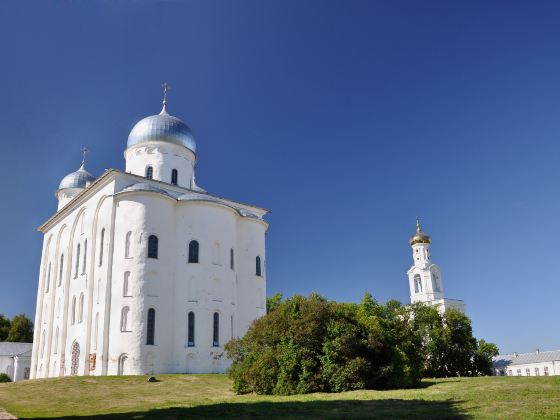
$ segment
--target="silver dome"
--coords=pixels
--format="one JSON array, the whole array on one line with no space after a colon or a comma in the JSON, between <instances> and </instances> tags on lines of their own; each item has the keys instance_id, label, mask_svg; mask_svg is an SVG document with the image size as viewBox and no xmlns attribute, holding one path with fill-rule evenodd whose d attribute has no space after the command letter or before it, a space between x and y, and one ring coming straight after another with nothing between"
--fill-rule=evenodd
<instances>
[{"instance_id":1,"label":"silver dome","mask_svg":"<svg viewBox=\"0 0 560 420\"><path fill-rule=\"evenodd\" d=\"M127 143L127 148L139 144L152 141L159 141L168 142L183 146L196 153L196 144L190 128L182 121L178 118L167 114L165 104L160 114L147 117L141 120L134 126L129 135Z\"/></svg>"},{"instance_id":2,"label":"silver dome","mask_svg":"<svg viewBox=\"0 0 560 420\"><path fill-rule=\"evenodd\" d=\"M59 189L78 188L82 189L85 188L95 181L96 178L86 170L83 163L77 171L69 174L65 176L62 180L59 185Z\"/></svg>"}]
</instances>

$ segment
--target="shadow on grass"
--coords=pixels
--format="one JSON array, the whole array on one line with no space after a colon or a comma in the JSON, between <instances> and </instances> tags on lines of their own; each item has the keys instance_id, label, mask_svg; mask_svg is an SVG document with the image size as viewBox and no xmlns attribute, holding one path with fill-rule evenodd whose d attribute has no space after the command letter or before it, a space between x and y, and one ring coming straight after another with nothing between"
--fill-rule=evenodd
<instances>
[{"instance_id":1,"label":"shadow on grass","mask_svg":"<svg viewBox=\"0 0 560 420\"><path fill-rule=\"evenodd\" d=\"M410 400L394 399L385 399L383 400L341 400L325 401L253 402L227 403L204 405L193 407L176 407L150 410L142 412L115 413L103 415L72 417L62 417L66 419L169 419L243 418L292 419L296 418L309 419L350 418L385 419L389 418L446 419L468 419L472 417L464 412L458 405L460 401L449 400L445 401Z\"/></svg>"}]
</instances>

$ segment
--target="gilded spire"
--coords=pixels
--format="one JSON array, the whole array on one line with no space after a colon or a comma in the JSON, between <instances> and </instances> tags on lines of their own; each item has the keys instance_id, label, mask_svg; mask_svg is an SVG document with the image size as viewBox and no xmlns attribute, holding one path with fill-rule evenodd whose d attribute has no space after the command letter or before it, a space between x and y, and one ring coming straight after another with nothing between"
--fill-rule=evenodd
<instances>
[{"instance_id":1,"label":"gilded spire","mask_svg":"<svg viewBox=\"0 0 560 420\"><path fill-rule=\"evenodd\" d=\"M419 243L423 243L430 244L431 242L430 237L421 230L420 219L417 215L416 220L416 234L411 237L409 241L409 242L411 246Z\"/></svg>"}]
</instances>

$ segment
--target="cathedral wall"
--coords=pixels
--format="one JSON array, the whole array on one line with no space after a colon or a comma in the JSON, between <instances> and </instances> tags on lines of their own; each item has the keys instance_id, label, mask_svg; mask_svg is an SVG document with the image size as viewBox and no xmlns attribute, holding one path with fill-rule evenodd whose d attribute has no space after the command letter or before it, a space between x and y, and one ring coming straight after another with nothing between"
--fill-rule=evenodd
<instances>
[{"instance_id":1,"label":"cathedral wall","mask_svg":"<svg viewBox=\"0 0 560 420\"><path fill-rule=\"evenodd\" d=\"M92 261L96 254L94 247L95 235L93 225L96 218L96 207L113 188L111 183L87 200L80 203L72 203L73 208L61 219L44 231L44 236L49 241L42 258L36 318L36 334L32 356L31 377L49 377L70 374L72 363L72 353L73 343L77 343L79 350L75 359L79 374L85 374L88 368L89 354L87 350L87 341L90 322L91 293L93 285L90 280L94 265ZM110 203L102 213L102 219L110 221Z\"/></svg>"},{"instance_id":2,"label":"cathedral wall","mask_svg":"<svg viewBox=\"0 0 560 420\"><path fill-rule=\"evenodd\" d=\"M233 326L236 315L236 267L235 263L238 259L236 245L236 226L237 212L228 207L207 202L188 201L179 203L177 209L177 225L176 248L178 252L175 288L176 306L175 316L176 324L175 333L176 351L174 355L175 362L182 372L196 373L211 372L215 373L224 372L230 362L225 357L223 345L231 339ZM199 263L188 263L188 246L193 239L199 243ZM188 312L193 312L195 317L194 346L189 346L187 340ZM219 314L219 338L217 347L213 342L213 324L214 312ZM232 270L230 258L231 248L234 253L234 265Z\"/></svg>"},{"instance_id":3,"label":"cathedral wall","mask_svg":"<svg viewBox=\"0 0 560 420\"><path fill-rule=\"evenodd\" d=\"M173 169L177 169L178 173L178 185L183 187L190 188L192 178L194 173L195 155L189 150L183 147L168 143L158 142L151 142L131 147L125 151L126 167L126 171L140 176L146 176L146 168L149 164L153 169L153 179L169 183L171 183L171 174Z\"/></svg>"},{"instance_id":4,"label":"cathedral wall","mask_svg":"<svg viewBox=\"0 0 560 420\"><path fill-rule=\"evenodd\" d=\"M73 374L86 375L165 373L191 372L195 373L224 372L230 362L225 357L223 345L234 336L242 336L254 319L265 314L265 242L266 223L249 217L241 217L237 211L225 205L208 201L178 201L160 193L141 191L113 194L135 181L123 173L93 192L69 203L57 221L44 230L43 254L40 269L31 377L48 377ZM147 319L150 308L156 311L154 345L147 344ZM199 242L199 263L188 263L188 244L192 239ZM188 340L188 314L191 310L195 315L195 346L190 346ZM158 258L148 258L148 243L150 234L158 237ZM218 344L214 345L214 312L219 314ZM255 257L261 256L262 277L255 274ZM126 306L127 316L123 326L123 310ZM230 252L234 254L232 268Z\"/></svg>"},{"instance_id":5,"label":"cathedral wall","mask_svg":"<svg viewBox=\"0 0 560 420\"><path fill-rule=\"evenodd\" d=\"M142 192L122 195L119 199L116 214L114 276L110 334L110 353L108 374L126 373L135 374L167 371L166 364L170 362L168 356L172 348L172 329L168 325L173 323L173 307L172 296L175 258L173 254L174 232L174 200L159 194ZM150 308L155 309L155 338L154 345L147 345L147 316ZM148 242L151 235L157 236L158 242L157 258L148 258ZM127 232L131 232L130 241L130 258L125 257ZM125 275L128 271L129 296L123 296ZM123 328L123 309L126 307L130 308L127 315L127 325ZM127 361L119 367L119 359Z\"/></svg>"},{"instance_id":6,"label":"cathedral wall","mask_svg":"<svg viewBox=\"0 0 560 420\"><path fill-rule=\"evenodd\" d=\"M246 332L253 320L266 314L266 269L265 246L265 235L267 227L265 222L250 218L240 218L237 223L238 239L237 237L238 261L238 268L237 275L238 283L237 290L238 298L237 305L238 309L237 330L237 336L243 336ZM259 255L261 259L261 276L256 276L256 258Z\"/></svg>"}]
</instances>

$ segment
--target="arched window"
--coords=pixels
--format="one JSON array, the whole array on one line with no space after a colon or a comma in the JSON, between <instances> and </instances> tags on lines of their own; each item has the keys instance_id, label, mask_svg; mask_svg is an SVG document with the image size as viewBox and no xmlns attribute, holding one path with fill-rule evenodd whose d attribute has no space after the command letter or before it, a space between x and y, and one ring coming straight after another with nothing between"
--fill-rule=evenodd
<instances>
[{"instance_id":1,"label":"arched window","mask_svg":"<svg viewBox=\"0 0 560 420\"><path fill-rule=\"evenodd\" d=\"M57 326L56 330L54 346L54 354L57 354L58 350L58 346L59 332L59 327Z\"/></svg>"},{"instance_id":2,"label":"arched window","mask_svg":"<svg viewBox=\"0 0 560 420\"><path fill-rule=\"evenodd\" d=\"M131 238L132 232L130 231L128 232L127 233L125 239L125 258L130 258L131 256L131 248L130 250L131 244Z\"/></svg>"},{"instance_id":3,"label":"arched window","mask_svg":"<svg viewBox=\"0 0 560 420\"><path fill-rule=\"evenodd\" d=\"M178 173L177 169L172 169L171 176L171 184L177 185L178 181Z\"/></svg>"},{"instance_id":4,"label":"arched window","mask_svg":"<svg viewBox=\"0 0 560 420\"><path fill-rule=\"evenodd\" d=\"M80 294L79 303L78 322L79 323L83 322L83 318L84 300L84 294L82 293Z\"/></svg>"},{"instance_id":5,"label":"arched window","mask_svg":"<svg viewBox=\"0 0 560 420\"><path fill-rule=\"evenodd\" d=\"M146 169L146 178L148 179L152 179L153 177L153 167L151 166L147 166Z\"/></svg>"},{"instance_id":6,"label":"arched window","mask_svg":"<svg viewBox=\"0 0 560 420\"><path fill-rule=\"evenodd\" d=\"M44 357L45 343L45 330L43 330L41 338L41 358Z\"/></svg>"},{"instance_id":7,"label":"arched window","mask_svg":"<svg viewBox=\"0 0 560 420\"><path fill-rule=\"evenodd\" d=\"M97 285L97 290L96 297L97 295L96 302L96 303L100 304L101 288L101 278L98 278Z\"/></svg>"},{"instance_id":8,"label":"arched window","mask_svg":"<svg viewBox=\"0 0 560 420\"><path fill-rule=\"evenodd\" d=\"M96 313L95 320L94 340L93 347L95 351L97 349L98 339L99 321L99 313Z\"/></svg>"},{"instance_id":9,"label":"arched window","mask_svg":"<svg viewBox=\"0 0 560 420\"><path fill-rule=\"evenodd\" d=\"M157 259L158 257L158 237L154 235L150 235L148 241L148 258L153 258Z\"/></svg>"},{"instance_id":10,"label":"arched window","mask_svg":"<svg viewBox=\"0 0 560 420\"><path fill-rule=\"evenodd\" d=\"M215 243L214 241L212 252L212 263L215 265L221 265L221 261L220 254L221 254L220 247L220 243L216 241Z\"/></svg>"},{"instance_id":11,"label":"arched window","mask_svg":"<svg viewBox=\"0 0 560 420\"><path fill-rule=\"evenodd\" d=\"M188 346L192 348L195 344L195 315L192 311L188 313L188 331L187 338Z\"/></svg>"},{"instance_id":12,"label":"arched window","mask_svg":"<svg viewBox=\"0 0 560 420\"><path fill-rule=\"evenodd\" d=\"M155 318L156 314L155 309L151 308L148 310L147 317L147 337L146 344L149 345L154 345L155 339Z\"/></svg>"},{"instance_id":13,"label":"arched window","mask_svg":"<svg viewBox=\"0 0 560 420\"><path fill-rule=\"evenodd\" d=\"M76 314L76 297L74 296L72 300L72 304L71 319L71 323L72 325L75 324Z\"/></svg>"},{"instance_id":14,"label":"arched window","mask_svg":"<svg viewBox=\"0 0 560 420\"><path fill-rule=\"evenodd\" d=\"M433 289L438 292L441 291L441 287L438 275L435 271L433 273L432 271L433 283Z\"/></svg>"},{"instance_id":15,"label":"arched window","mask_svg":"<svg viewBox=\"0 0 560 420\"><path fill-rule=\"evenodd\" d=\"M219 314L220 313L216 312L213 315L213 346L218 348L219 344Z\"/></svg>"},{"instance_id":16,"label":"arched window","mask_svg":"<svg viewBox=\"0 0 560 420\"><path fill-rule=\"evenodd\" d=\"M103 262L104 241L105 231L104 227L101 231L100 237L100 241L99 260L99 266L102 266Z\"/></svg>"},{"instance_id":17,"label":"arched window","mask_svg":"<svg viewBox=\"0 0 560 420\"><path fill-rule=\"evenodd\" d=\"M84 242L84 252L82 270L82 274L85 274L86 270L87 258L87 238Z\"/></svg>"},{"instance_id":18,"label":"arched window","mask_svg":"<svg viewBox=\"0 0 560 420\"><path fill-rule=\"evenodd\" d=\"M256 259L256 275L258 276L262 276L261 261L261 260L260 256L257 256Z\"/></svg>"},{"instance_id":19,"label":"arched window","mask_svg":"<svg viewBox=\"0 0 560 420\"><path fill-rule=\"evenodd\" d=\"M420 275L416 274L414 277L414 283L415 293L421 293L422 291L422 284Z\"/></svg>"},{"instance_id":20,"label":"arched window","mask_svg":"<svg viewBox=\"0 0 560 420\"><path fill-rule=\"evenodd\" d=\"M121 332L125 332L128 331L128 318L129 308L130 307L126 306L122 308L121 315Z\"/></svg>"},{"instance_id":21,"label":"arched window","mask_svg":"<svg viewBox=\"0 0 560 420\"><path fill-rule=\"evenodd\" d=\"M127 362L128 358L127 354L122 354L119 356L118 363L118 375L126 375L127 373Z\"/></svg>"},{"instance_id":22,"label":"arched window","mask_svg":"<svg viewBox=\"0 0 560 420\"><path fill-rule=\"evenodd\" d=\"M234 251L232 247L230 250L230 269L233 270L234 270Z\"/></svg>"},{"instance_id":23,"label":"arched window","mask_svg":"<svg viewBox=\"0 0 560 420\"><path fill-rule=\"evenodd\" d=\"M129 283L130 273L131 272L127 271L124 273L123 284L123 296L126 297L130 296L129 291Z\"/></svg>"},{"instance_id":24,"label":"arched window","mask_svg":"<svg viewBox=\"0 0 560 420\"><path fill-rule=\"evenodd\" d=\"M77 277L79 273L79 269L80 253L80 245L78 242L76 250L76 254L75 269L74 278L78 278Z\"/></svg>"},{"instance_id":25,"label":"arched window","mask_svg":"<svg viewBox=\"0 0 560 420\"><path fill-rule=\"evenodd\" d=\"M189 244L188 262L191 263L198 263L199 261L199 245L198 241L194 240L191 240Z\"/></svg>"},{"instance_id":26,"label":"arched window","mask_svg":"<svg viewBox=\"0 0 560 420\"><path fill-rule=\"evenodd\" d=\"M51 268L51 263L49 263L48 267L47 278L45 290L45 293L48 293L49 291L50 286Z\"/></svg>"},{"instance_id":27,"label":"arched window","mask_svg":"<svg viewBox=\"0 0 560 420\"><path fill-rule=\"evenodd\" d=\"M61 254L60 261L59 278L58 285L60 286L62 283L63 272L64 260L64 254Z\"/></svg>"}]
</instances>

